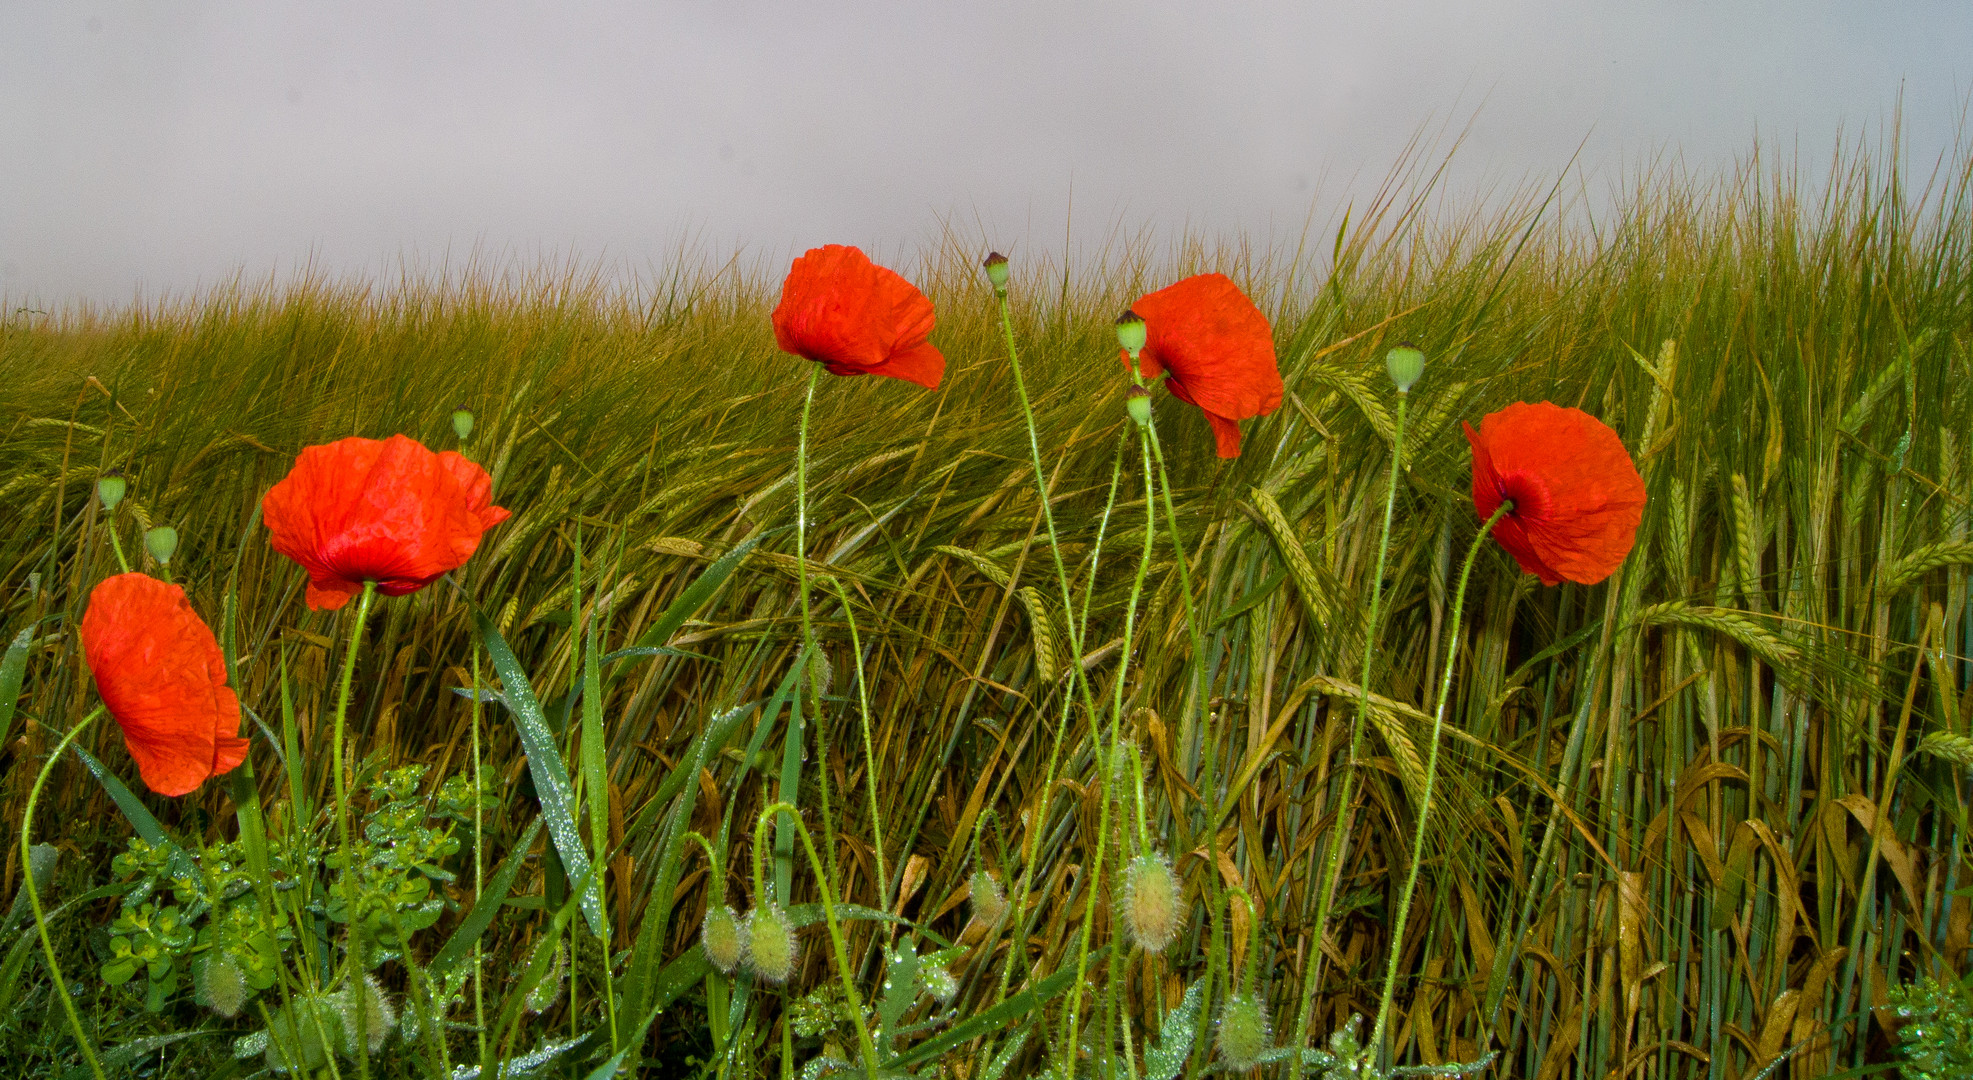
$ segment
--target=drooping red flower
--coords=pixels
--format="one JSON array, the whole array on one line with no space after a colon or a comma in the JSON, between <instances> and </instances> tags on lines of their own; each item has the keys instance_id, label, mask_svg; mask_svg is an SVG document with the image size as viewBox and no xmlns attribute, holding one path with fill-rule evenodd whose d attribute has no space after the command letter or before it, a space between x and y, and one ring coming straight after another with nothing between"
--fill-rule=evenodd
<instances>
[{"instance_id":1,"label":"drooping red flower","mask_svg":"<svg viewBox=\"0 0 1973 1080\"><path fill-rule=\"evenodd\" d=\"M490 504L491 479L484 469L455 452L435 453L409 437L395 435L383 441L354 437L304 449L289 474L268 491L261 504L275 550L299 563L309 574L306 602L313 609L337 610L372 580L385 595L402 595L418 590L465 562L475 551L484 531L509 517L509 511Z\"/></svg>"},{"instance_id":2,"label":"drooping red flower","mask_svg":"<svg viewBox=\"0 0 1973 1080\"><path fill-rule=\"evenodd\" d=\"M1472 497L1481 519L1490 518L1503 501L1512 500L1513 508L1496 524L1492 534L1526 572L1536 574L1546 586L1565 580L1588 585L1603 581L1621 564L1632 548L1646 498L1645 486L1627 450L1614 430L1581 410L1542 403L1516 403L1484 417L1477 432L1470 424L1463 425L1473 451Z\"/></svg>"},{"instance_id":3,"label":"drooping red flower","mask_svg":"<svg viewBox=\"0 0 1973 1080\"><path fill-rule=\"evenodd\" d=\"M1240 432L1237 421L1271 413L1281 404L1283 391L1269 322L1252 301L1226 276L1215 273L1192 276L1138 299L1130 308L1146 322L1147 342L1139 358L1146 379L1168 370L1165 384L1174 396L1201 409L1214 431L1217 455L1225 459L1240 456Z\"/></svg>"},{"instance_id":4,"label":"drooping red flower","mask_svg":"<svg viewBox=\"0 0 1973 1080\"><path fill-rule=\"evenodd\" d=\"M895 272L872 263L863 252L854 246L829 245L812 249L793 261L772 319L778 345L783 351L822 363L831 374L846 376L876 374L913 382L936 390L946 365L941 353L926 341L936 321L932 304L920 291Z\"/></svg>"},{"instance_id":5,"label":"drooping red flower","mask_svg":"<svg viewBox=\"0 0 1973 1080\"><path fill-rule=\"evenodd\" d=\"M182 588L139 573L125 573L105 579L94 588L79 627L84 653L105 706L119 725L145 784L160 795L179 796L195 791L208 777L227 773L245 759L249 744L238 736L240 713L236 693L226 685L225 659L213 632L191 607Z\"/></svg>"}]
</instances>

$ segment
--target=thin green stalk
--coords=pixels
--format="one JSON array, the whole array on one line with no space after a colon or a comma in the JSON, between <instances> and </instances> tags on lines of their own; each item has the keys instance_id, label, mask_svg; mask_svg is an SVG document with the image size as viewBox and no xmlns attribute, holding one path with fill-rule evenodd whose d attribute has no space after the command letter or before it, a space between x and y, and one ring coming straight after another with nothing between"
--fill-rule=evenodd
<instances>
[{"instance_id":1,"label":"thin green stalk","mask_svg":"<svg viewBox=\"0 0 1973 1080\"><path fill-rule=\"evenodd\" d=\"M1313 921L1311 946L1304 964L1302 991L1293 1024L1291 1078L1298 1080L1303 1076L1303 1050L1307 1047L1309 1014L1317 984L1321 958L1321 941L1340 877L1343 853L1349 830L1350 807L1361 748L1362 734L1369 707L1369 688L1379 623L1382 590L1396 490L1400 474L1409 393L1399 391L1390 469L1386 487L1381 532L1370 600L1369 618L1365 626L1357 708L1352 723L1350 748L1340 796L1334 805L1335 824L1324 852L1323 876Z\"/></svg>"},{"instance_id":2,"label":"thin green stalk","mask_svg":"<svg viewBox=\"0 0 1973 1080\"><path fill-rule=\"evenodd\" d=\"M807 666L797 686L807 690L814 705L814 722L818 761L817 773L820 795L825 846L831 881L836 877L835 834L831 809L826 728L821 716L821 696L815 673L815 660L821 654L814 637L806 563L806 460L810 419L815 392L822 370L821 364L812 364L800 415L796 469L796 552L798 587L801 612L803 650L799 655ZM799 711L801 696L799 688L793 705ZM788 903L788 897L778 897L779 902Z\"/></svg>"},{"instance_id":3,"label":"thin green stalk","mask_svg":"<svg viewBox=\"0 0 1973 1080\"><path fill-rule=\"evenodd\" d=\"M1401 894L1390 942L1385 981L1369 1045L1383 1055L1383 1043L1411 901L1418 876L1426 827L1431 813L1436 765L1460 636L1460 622L1469 579L1477 555L1498 521L1513 510L1513 500L1503 500L1476 535L1463 562L1448 621L1448 641L1428 752L1423 793L1416 823L1407 878Z\"/></svg>"},{"instance_id":4,"label":"thin green stalk","mask_svg":"<svg viewBox=\"0 0 1973 1080\"><path fill-rule=\"evenodd\" d=\"M829 578L844 612L851 639L860 711L861 734L866 754L866 777L881 911L891 910L891 890L886 868L881 820L877 791L877 764L874 754L868 696L859 633L851 610L849 597L839 579Z\"/></svg>"},{"instance_id":5,"label":"thin green stalk","mask_svg":"<svg viewBox=\"0 0 1973 1080\"><path fill-rule=\"evenodd\" d=\"M484 838L481 803L484 793L479 787L482 777L481 741L480 656L479 647L476 641L472 647L471 745L474 795L473 822L474 901L476 910L482 899ZM482 944L476 936L473 948L474 1003L476 1036L482 1075L490 1075L493 1065L485 1033Z\"/></svg>"},{"instance_id":6,"label":"thin green stalk","mask_svg":"<svg viewBox=\"0 0 1973 1080\"><path fill-rule=\"evenodd\" d=\"M105 1073L83 1028L70 991L60 969L48 930L44 909L39 897L30 858L31 829L40 793L54 766L77 736L105 710L100 704L67 732L47 758L30 790L23 814L19 848L24 877L22 886L27 891L55 993L61 1000L73 1035L96 1080L105 1080Z\"/></svg>"},{"instance_id":7,"label":"thin green stalk","mask_svg":"<svg viewBox=\"0 0 1973 1080\"><path fill-rule=\"evenodd\" d=\"M358 877L349 830L348 792L345 771L344 732L357 652L376 592L376 581L366 581L359 597L339 684L333 729L332 753L337 802L337 821L343 861L343 873L348 891L345 900L350 906L348 961L350 965L347 983L354 988L360 979L361 957L361 923L355 916ZM358 1053L359 1075L367 1080L369 1074L368 1043L365 1032L366 1010L358 1009L354 1040Z\"/></svg>"},{"instance_id":8,"label":"thin green stalk","mask_svg":"<svg viewBox=\"0 0 1973 1080\"><path fill-rule=\"evenodd\" d=\"M756 896L765 896L763 853L767 850L766 831L769 823L779 815L785 814L797 832L816 876L827 928L849 1013L855 1022L869 1080L879 1080L876 1052L847 955L847 947L838 916L829 877L824 875L823 867L810 835L795 806L787 802L776 802L764 808L757 819L752 854L752 870Z\"/></svg>"},{"instance_id":9,"label":"thin green stalk","mask_svg":"<svg viewBox=\"0 0 1973 1080\"><path fill-rule=\"evenodd\" d=\"M132 571L130 565L121 546L115 521L115 515L113 510L108 513L107 529L115 556L122 573L128 573Z\"/></svg>"}]
</instances>

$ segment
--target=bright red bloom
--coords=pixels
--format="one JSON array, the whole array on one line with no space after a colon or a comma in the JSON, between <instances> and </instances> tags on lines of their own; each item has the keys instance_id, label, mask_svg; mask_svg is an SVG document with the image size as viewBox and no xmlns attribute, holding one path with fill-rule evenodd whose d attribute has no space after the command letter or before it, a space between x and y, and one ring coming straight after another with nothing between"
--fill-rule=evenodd
<instances>
[{"instance_id":1,"label":"bright red bloom","mask_svg":"<svg viewBox=\"0 0 1973 1080\"><path fill-rule=\"evenodd\" d=\"M831 374L846 376L873 374L902 379L936 390L946 366L941 353L926 341L935 323L934 308L924 295L897 273L875 264L856 246L829 245L809 250L793 262L772 319L778 345L783 351L822 363Z\"/></svg>"},{"instance_id":2,"label":"bright red bloom","mask_svg":"<svg viewBox=\"0 0 1973 1080\"><path fill-rule=\"evenodd\" d=\"M1526 572L1537 574L1546 586L1567 580L1583 584L1599 583L1613 573L1630 552L1646 498L1645 484L1615 431L1584 411L1543 403L1516 403L1484 417L1479 430L1463 425L1473 451L1472 496L1481 519L1490 518L1503 501L1512 500L1513 508L1494 526L1493 535Z\"/></svg>"},{"instance_id":3,"label":"bright red bloom","mask_svg":"<svg viewBox=\"0 0 1973 1080\"><path fill-rule=\"evenodd\" d=\"M1213 273L1191 277L1139 298L1130 308L1146 322L1148 338L1139 360L1146 379L1169 370L1165 383L1173 396L1201 408L1214 432L1218 457L1239 457L1241 435L1236 421L1272 413L1281 403L1283 392L1270 325L1258 308L1224 275Z\"/></svg>"},{"instance_id":4,"label":"bright red bloom","mask_svg":"<svg viewBox=\"0 0 1973 1080\"><path fill-rule=\"evenodd\" d=\"M508 510L490 505L491 479L483 469L455 452L435 453L403 435L380 441L354 437L304 449L289 474L269 491L261 504L274 549L299 563L310 575L306 598L311 609L338 609L372 580L386 596L415 592L463 563L475 552L484 531L509 517Z\"/></svg>"},{"instance_id":5,"label":"bright red bloom","mask_svg":"<svg viewBox=\"0 0 1973 1080\"><path fill-rule=\"evenodd\" d=\"M104 704L123 731L126 744L146 785L156 793L177 797L196 790L208 777L228 772L245 760L249 743L237 736L241 716L235 691L227 687L224 657L212 631L193 610L181 588L137 572L108 577L94 588L79 627L83 650Z\"/></svg>"}]
</instances>

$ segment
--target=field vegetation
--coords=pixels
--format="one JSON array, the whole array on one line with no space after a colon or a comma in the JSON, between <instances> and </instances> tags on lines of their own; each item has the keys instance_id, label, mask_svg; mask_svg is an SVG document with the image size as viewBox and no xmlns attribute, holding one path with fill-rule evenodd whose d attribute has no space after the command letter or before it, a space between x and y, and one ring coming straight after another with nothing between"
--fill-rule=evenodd
<instances>
[{"instance_id":1,"label":"field vegetation","mask_svg":"<svg viewBox=\"0 0 1973 1080\"><path fill-rule=\"evenodd\" d=\"M808 422L806 565L795 557L796 454L807 365L777 351L769 320L782 268L688 261L630 293L571 272L510 281L293 282L106 311L13 315L0 330L0 625L13 648L0 678L0 820L15 831L46 757L97 702L73 630L92 585L117 570L108 530L177 529L169 571L220 635L253 730L252 774L134 802L185 849L234 840L243 802L277 835L301 835L334 800L329 723L356 610L309 612L300 570L269 548L259 502L307 444L401 433L482 462L511 517L450 580L381 604L360 635L347 733L373 822L411 806L458 842L430 896L446 901L377 977L402 1018L462 956L483 975L447 1013L404 1028L359 1065L374 1075L430 1076L543 1051L539 1075L587 1076L614 1060L656 1075L789 1075L821 1057L967 1079L1075 1067L1111 1077L1209 1069L1229 986L1265 1004L1273 1042L1344 1052L1353 1017L1373 1017L1396 953L1390 1067L1481 1062L1496 1077L1824 1077L1891 1062L1913 1014L1964 1010L1973 910L1965 811L1973 726L1973 162L1961 157L1915 178L1859 149L1812 175L1758 160L1717 181L1653 172L1593 221L1546 188L1465 213L1415 168L1300 249L1121 239L1086 264L1014 251L1011 317L1074 610L1065 610L982 246L947 238L902 271L934 301L948 374L935 392L886 378L824 379ZM339 931L327 908L299 921L264 1010L229 1020L203 1008L193 966L107 986L113 926L136 879L132 814L69 752L40 793L31 840L56 849L40 891L71 998L106 1073L163 1077L250 1076L278 1062L252 1035L303 992ZM1458 622L1450 609L1460 561L1477 531L1462 423L1524 399L1584 408L1623 436L1650 494L1634 550L1606 584L1544 587L1495 545L1482 547ZM1176 533L1147 494L1111 321L1140 294L1205 269L1232 275L1271 318L1287 395L1224 462L1198 412L1156 392ZM24 906L0 926L0 1056L25 1076L89 1075ZM699 938L709 906L747 912L767 883L803 928L786 983L710 967ZM1185 919L1161 955L1130 947L1119 926L1117 867L1144 834L1183 884ZM1409 401L1377 626L1367 619L1397 425L1384 354L1408 340L1429 358ZM1428 768L1433 695L1449 664L1453 687L1411 921L1391 940ZM599 873L595 912L539 819L558 798ZM523 755L527 688L570 790L544 794L543 754ZM112 725L96 724L75 743L132 787L137 774ZM1360 758L1349 759L1366 647L1374 645ZM1347 811L1338 887L1319 915L1339 810ZM95 485L112 468L129 475L126 501L106 515ZM803 580L821 662L804 667ZM476 758L491 777L477 818L468 786ZM0 872L0 897L24 883L19 850ZM359 1061L330 1053L314 1068L354 1077ZM817 853L797 837L779 803L797 807ZM1929 977L1924 1009L1892 1004Z\"/></svg>"}]
</instances>

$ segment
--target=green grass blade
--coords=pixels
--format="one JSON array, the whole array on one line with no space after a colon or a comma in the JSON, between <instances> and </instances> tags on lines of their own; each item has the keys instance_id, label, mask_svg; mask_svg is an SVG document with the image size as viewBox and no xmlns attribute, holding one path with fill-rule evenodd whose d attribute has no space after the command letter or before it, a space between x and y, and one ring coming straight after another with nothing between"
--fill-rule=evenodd
<instances>
[{"instance_id":1,"label":"green grass blade","mask_svg":"<svg viewBox=\"0 0 1973 1080\"><path fill-rule=\"evenodd\" d=\"M1064 991L1076 977L1076 964L1071 960L1045 979L935 1036L917 1044L881 1066L884 1070L903 1069L934 1059L967 1042L996 1032L1041 1007ZM1092 970L1098 960L1109 952L1109 945L1092 950L1089 961Z\"/></svg>"},{"instance_id":2,"label":"green grass blade","mask_svg":"<svg viewBox=\"0 0 1973 1080\"><path fill-rule=\"evenodd\" d=\"M24 678L27 658L32 639L33 623L17 634L0 660L0 743L4 743L10 734L10 727Z\"/></svg>"},{"instance_id":3,"label":"green grass blade","mask_svg":"<svg viewBox=\"0 0 1973 1080\"><path fill-rule=\"evenodd\" d=\"M589 860L582 843L572 809L572 786L563 759L526 675L493 622L483 612L475 608L474 618L503 686L503 703L512 717L521 742L545 822L572 886L589 878ZM592 933L602 937L604 922L599 890L589 888L582 894L581 908Z\"/></svg>"},{"instance_id":4,"label":"green grass blade","mask_svg":"<svg viewBox=\"0 0 1973 1080\"><path fill-rule=\"evenodd\" d=\"M663 646L683 624L703 607L764 539L782 530L762 530L719 557L674 600L635 643L632 649L621 650L609 656L611 660L648 655L641 650ZM610 673L611 683L620 678L629 668L619 667Z\"/></svg>"},{"instance_id":5,"label":"green grass blade","mask_svg":"<svg viewBox=\"0 0 1973 1080\"><path fill-rule=\"evenodd\" d=\"M507 858L485 884L480 898L471 911L426 966L429 971L440 972L465 962L473 944L490 926L501 905L511 890L543 822L538 817L510 852Z\"/></svg>"}]
</instances>

